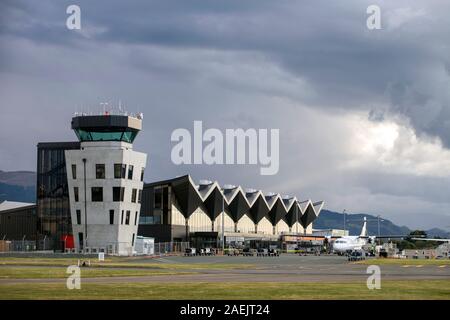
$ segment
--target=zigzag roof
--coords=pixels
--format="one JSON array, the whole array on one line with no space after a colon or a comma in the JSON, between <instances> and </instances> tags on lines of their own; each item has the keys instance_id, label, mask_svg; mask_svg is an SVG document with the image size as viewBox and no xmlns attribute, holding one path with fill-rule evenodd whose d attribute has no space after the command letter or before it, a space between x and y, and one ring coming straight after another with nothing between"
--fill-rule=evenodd
<instances>
[{"instance_id":1,"label":"zigzag roof","mask_svg":"<svg viewBox=\"0 0 450 320\"><path fill-rule=\"evenodd\" d=\"M246 213L256 224L265 217L274 224L283 219L290 227L298 221L305 228L313 221L317 218L324 204L323 201L313 203L309 200L300 201L295 197L284 197L279 194L273 193L268 193L264 194L261 190L251 189L246 191L240 186L225 186L222 188L217 181L201 181L197 186L193 181L189 174L172 179L146 184L144 188L149 188L164 185L171 185L178 204L183 215L187 218L200 206L204 208L211 219L215 219L222 211L223 207L226 213L236 222Z\"/></svg>"}]
</instances>

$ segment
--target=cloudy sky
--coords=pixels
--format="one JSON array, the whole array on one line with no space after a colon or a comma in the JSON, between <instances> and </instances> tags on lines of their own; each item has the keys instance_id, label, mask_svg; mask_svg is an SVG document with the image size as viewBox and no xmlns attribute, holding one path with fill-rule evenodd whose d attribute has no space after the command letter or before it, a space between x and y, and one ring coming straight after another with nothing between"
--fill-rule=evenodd
<instances>
[{"instance_id":1,"label":"cloudy sky","mask_svg":"<svg viewBox=\"0 0 450 320\"><path fill-rule=\"evenodd\" d=\"M0 170L35 170L37 141L72 141L76 137L70 129L70 119L75 111L100 111L99 103L107 101L112 105L120 100L127 110L144 112L144 129L135 142L135 149L149 153L146 181L152 181L189 173L196 180L204 178L317 200L324 200L329 210L378 214L411 228L450 227L450 18L450 1L400 1L356 0L334 1L236 0L208 1L193 0L129 1L37 1L7 0L0 3ZM193 129L193 120L202 120L205 128L280 129L280 169L277 175L261 176L257 165L174 165L171 160L171 132L177 128ZM81 30L68 30L66 9L72 3L81 7ZM368 30L366 8L374 3L381 8L381 30Z\"/></svg>"}]
</instances>

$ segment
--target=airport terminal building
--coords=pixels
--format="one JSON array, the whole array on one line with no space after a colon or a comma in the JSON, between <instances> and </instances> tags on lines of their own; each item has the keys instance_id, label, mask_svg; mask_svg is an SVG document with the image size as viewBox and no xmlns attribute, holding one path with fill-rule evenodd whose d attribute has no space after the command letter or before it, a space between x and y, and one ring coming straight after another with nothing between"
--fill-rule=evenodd
<instances>
[{"instance_id":1,"label":"airport terminal building","mask_svg":"<svg viewBox=\"0 0 450 320\"><path fill-rule=\"evenodd\" d=\"M312 223L318 216L323 205L323 201L314 203L309 200L299 201L296 197L284 196L272 193L264 194L261 190L245 189L240 186L226 185L222 187L216 182L206 181L200 181L198 185L194 183L191 176L187 175L168 180L144 185L140 222L138 231L139 235L154 237L157 242L166 242L189 241L199 247L206 246L217 247L223 233L228 246L238 246L255 242L278 242L281 236L292 234L312 234Z\"/></svg>"},{"instance_id":2,"label":"airport terminal building","mask_svg":"<svg viewBox=\"0 0 450 320\"><path fill-rule=\"evenodd\" d=\"M140 236L155 238L155 242L188 242L197 247L220 247L222 240L228 246L235 247L243 244L256 246L277 242L289 235L298 236L312 233L312 224L320 212L324 202L301 201L293 197L230 185L220 186L217 182L201 181L197 184L187 175L168 180L144 184L144 175L147 159L147 154L133 150L133 142L142 127L142 115L117 114L105 113L96 115L74 114L71 125L79 141L71 142L45 142L37 144L37 168L36 205L32 214L34 218L30 220L35 227L35 233L20 228L12 232L3 229L3 234L24 238L20 233L35 234L37 250L49 250L92 253L101 252L123 255L133 254L136 238Z\"/></svg>"}]
</instances>

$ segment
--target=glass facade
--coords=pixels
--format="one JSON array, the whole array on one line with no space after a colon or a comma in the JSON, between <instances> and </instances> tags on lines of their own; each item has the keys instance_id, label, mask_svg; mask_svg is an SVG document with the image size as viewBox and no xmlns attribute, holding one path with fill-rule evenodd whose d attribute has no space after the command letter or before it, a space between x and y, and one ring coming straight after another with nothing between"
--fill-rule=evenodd
<instances>
[{"instance_id":1,"label":"glass facade","mask_svg":"<svg viewBox=\"0 0 450 320\"><path fill-rule=\"evenodd\" d=\"M38 242L38 249L52 249L58 251L70 246L73 241L69 199L69 191L68 187L65 157L64 151L76 149L80 147L78 142L68 143L39 143L37 147L37 216Z\"/></svg>"}]
</instances>

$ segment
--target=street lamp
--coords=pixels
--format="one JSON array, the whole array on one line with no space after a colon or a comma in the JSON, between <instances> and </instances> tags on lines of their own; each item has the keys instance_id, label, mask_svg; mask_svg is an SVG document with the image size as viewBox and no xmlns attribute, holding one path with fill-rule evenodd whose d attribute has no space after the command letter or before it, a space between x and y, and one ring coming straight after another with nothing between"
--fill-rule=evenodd
<instances>
[{"instance_id":1,"label":"street lamp","mask_svg":"<svg viewBox=\"0 0 450 320\"><path fill-rule=\"evenodd\" d=\"M344 209L342 213L343 213L344 223L344 234L345 236L346 228L346 209Z\"/></svg>"}]
</instances>

